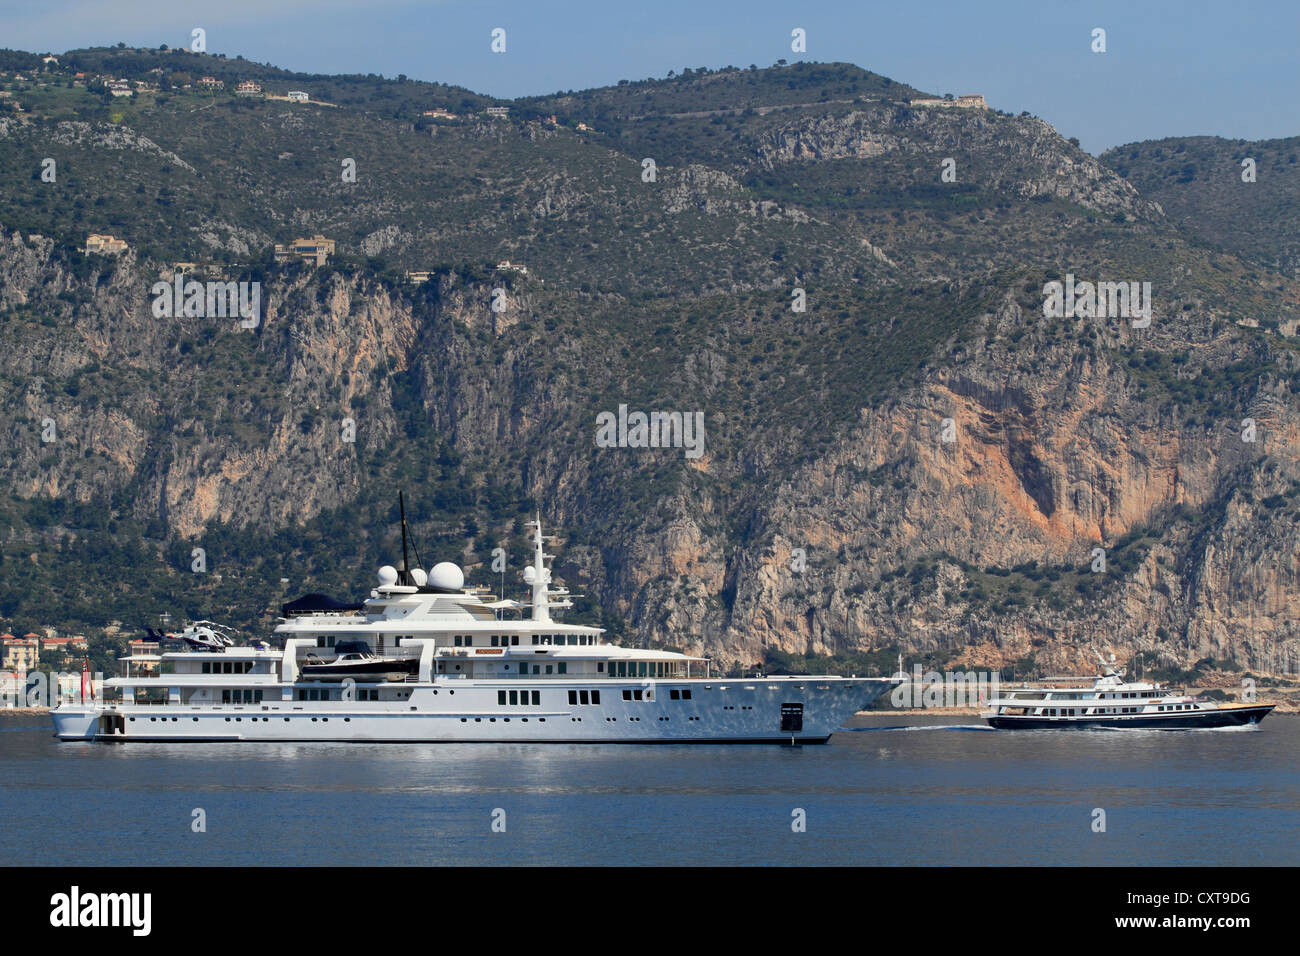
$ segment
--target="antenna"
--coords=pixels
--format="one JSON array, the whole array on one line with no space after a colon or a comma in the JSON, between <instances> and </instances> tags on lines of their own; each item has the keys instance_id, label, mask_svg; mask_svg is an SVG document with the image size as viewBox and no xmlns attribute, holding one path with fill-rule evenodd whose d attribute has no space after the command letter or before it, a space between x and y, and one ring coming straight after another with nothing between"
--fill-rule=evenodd
<instances>
[{"instance_id":1,"label":"antenna","mask_svg":"<svg viewBox=\"0 0 1300 956\"><path fill-rule=\"evenodd\" d=\"M404 494L399 490L399 508L401 525L402 537L403 561L401 581L404 586L410 584L410 577L408 561L407 536L407 526L404 508Z\"/></svg>"}]
</instances>

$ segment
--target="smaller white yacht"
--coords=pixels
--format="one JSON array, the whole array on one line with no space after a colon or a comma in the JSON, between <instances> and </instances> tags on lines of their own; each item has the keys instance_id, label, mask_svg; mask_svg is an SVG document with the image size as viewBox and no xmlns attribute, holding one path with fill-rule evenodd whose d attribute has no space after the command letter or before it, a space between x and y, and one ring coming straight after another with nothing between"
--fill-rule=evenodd
<instances>
[{"instance_id":1,"label":"smaller white yacht","mask_svg":"<svg viewBox=\"0 0 1300 956\"><path fill-rule=\"evenodd\" d=\"M983 717L991 727L999 729L1121 728L1142 729L1186 729L1227 727L1258 723L1274 708L1272 704L1220 702L1165 688L1159 683L1125 680L1112 655L1109 663L1098 654L1103 672L1088 686L1078 686L1078 682L1065 681L1007 688L997 697L990 699Z\"/></svg>"}]
</instances>

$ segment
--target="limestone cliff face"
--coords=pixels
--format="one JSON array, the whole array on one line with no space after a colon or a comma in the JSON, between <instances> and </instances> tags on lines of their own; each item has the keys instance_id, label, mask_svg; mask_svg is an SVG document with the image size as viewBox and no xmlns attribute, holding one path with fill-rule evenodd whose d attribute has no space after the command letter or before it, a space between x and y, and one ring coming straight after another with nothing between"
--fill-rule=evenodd
<instances>
[{"instance_id":1,"label":"limestone cliff face","mask_svg":"<svg viewBox=\"0 0 1300 956\"><path fill-rule=\"evenodd\" d=\"M1045 329L1028 334L1013 357L998 338L998 327L1037 321L1009 301L957 364L881 407L868 408L837 450L783 483L763 511L765 548L738 556L734 608L717 643L752 661L769 645L798 653L898 646L919 651L960 651L959 660L1002 663L1030 655L1063 669L1080 666L1075 650L1093 640L1170 665L1185 666L1203 658L1228 659L1258 671L1293 671L1300 662L1300 574L1293 544L1300 527L1297 397L1263 373L1249 407L1218 406L1211 421L1190 417L1178 404L1138 394L1123 358L1132 354L1137 333L1118 324L1088 356L1056 343ZM968 600L971 581L963 566L1006 568L1034 564L1073 576L1094 574L1095 549L1111 550L1133 532L1150 535L1146 551L1100 572L1115 580L1106 591L1074 593L1058 607L1025 589L1025 603L992 615ZM1210 367L1242 359L1240 342L1206 333L1193 348ZM1191 317L1152 332L1148 348L1197 332L1202 324ZM889 580L890 572L921 563L927 570L913 581ZM807 552L807 571L792 570L794 548ZM1255 441L1242 441L1244 418L1256 420ZM1293 371L1296 355L1287 349L1283 363Z\"/></svg>"},{"instance_id":2,"label":"limestone cliff face","mask_svg":"<svg viewBox=\"0 0 1300 956\"><path fill-rule=\"evenodd\" d=\"M353 418L369 443L382 444L392 435L391 398L375 371L402 371L415 333L409 305L381 291L345 282L312 283L307 275L264 286L259 329L249 331L226 319L159 320L151 313L151 288L160 274L127 251L93 288L70 276L50 254L50 243L11 234L0 247L0 301L11 307L38 300L29 310L24 349L7 351L2 361L19 414L5 419L14 452L2 465L5 484L20 496L64 497L83 503L134 483L134 511L142 518L158 518L183 536L194 536L212 521L282 525L340 505L356 495L359 482L355 443L342 440L344 418ZM278 395L252 394L233 386L257 353L269 354L279 373ZM216 347L224 361L207 369L185 360L191 349L181 340L192 330ZM49 423L51 440L41 440L43 423ZM359 400L368 412L363 416L353 408ZM55 391L50 384L72 380Z\"/></svg>"}]
</instances>

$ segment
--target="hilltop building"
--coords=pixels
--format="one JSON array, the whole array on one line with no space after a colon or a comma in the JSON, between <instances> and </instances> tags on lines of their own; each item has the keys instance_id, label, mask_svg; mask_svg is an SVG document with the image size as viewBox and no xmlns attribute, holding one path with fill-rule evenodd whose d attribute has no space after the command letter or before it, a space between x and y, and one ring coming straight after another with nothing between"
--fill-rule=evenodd
<instances>
[{"instance_id":1,"label":"hilltop building","mask_svg":"<svg viewBox=\"0 0 1300 956\"><path fill-rule=\"evenodd\" d=\"M526 276L529 274L526 266L519 264L515 264L507 260L503 260L496 265L496 270L502 272L514 272Z\"/></svg>"},{"instance_id":2,"label":"hilltop building","mask_svg":"<svg viewBox=\"0 0 1300 956\"><path fill-rule=\"evenodd\" d=\"M222 88L224 85L223 81L211 76L203 76L198 81L198 86L205 89L213 89Z\"/></svg>"},{"instance_id":3,"label":"hilltop building","mask_svg":"<svg viewBox=\"0 0 1300 956\"><path fill-rule=\"evenodd\" d=\"M287 92L287 100L294 102L305 102L309 101L309 94L304 91L291 91L293 90Z\"/></svg>"},{"instance_id":4,"label":"hilltop building","mask_svg":"<svg viewBox=\"0 0 1300 956\"><path fill-rule=\"evenodd\" d=\"M926 98L912 99L909 104L913 107L950 107L988 109L987 102L982 94L970 94L956 97L955 99L939 98Z\"/></svg>"},{"instance_id":5,"label":"hilltop building","mask_svg":"<svg viewBox=\"0 0 1300 956\"><path fill-rule=\"evenodd\" d=\"M262 87L256 82L249 80L245 80L237 84L235 92L237 96L257 96L262 94Z\"/></svg>"},{"instance_id":6,"label":"hilltop building","mask_svg":"<svg viewBox=\"0 0 1300 956\"><path fill-rule=\"evenodd\" d=\"M111 235L92 234L87 237L84 249L85 254L116 255L126 250L128 246L125 240L121 240Z\"/></svg>"},{"instance_id":7,"label":"hilltop building","mask_svg":"<svg viewBox=\"0 0 1300 956\"><path fill-rule=\"evenodd\" d=\"M435 108L423 112L422 115L427 117L443 119L457 119L458 115L442 108Z\"/></svg>"},{"instance_id":8,"label":"hilltop building","mask_svg":"<svg viewBox=\"0 0 1300 956\"><path fill-rule=\"evenodd\" d=\"M509 113L509 107L503 106L494 106L492 107L488 107L485 111L486 115L493 117L506 117Z\"/></svg>"},{"instance_id":9,"label":"hilltop building","mask_svg":"<svg viewBox=\"0 0 1300 956\"><path fill-rule=\"evenodd\" d=\"M327 261L329 256L335 253L335 240L326 238L318 234L308 239L296 239L288 245L276 244L274 248L274 256L277 261L288 261L296 258L311 262L318 267L324 265Z\"/></svg>"}]
</instances>

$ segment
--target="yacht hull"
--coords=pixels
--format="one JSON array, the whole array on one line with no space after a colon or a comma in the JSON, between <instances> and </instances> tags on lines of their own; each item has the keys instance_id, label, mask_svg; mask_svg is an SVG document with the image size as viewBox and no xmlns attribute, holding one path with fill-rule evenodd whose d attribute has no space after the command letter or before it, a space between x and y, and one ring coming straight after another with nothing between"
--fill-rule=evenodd
<instances>
[{"instance_id":1,"label":"yacht hull","mask_svg":"<svg viewBox=\"0 0 1300 956\"><path fill-rule=\"evenodd\" d=\"M225 741L325 741L391 743L441 742L632 743L824 743L850 717L896 685L891 679L818 677L620 682L616 680L563 682L447 680L432 684L410 684L410 698L396 702L295 701L289 686L283 700L241 705L66 704L51 711L56 736L63 740L200 742ZM538 691L538 705L498 704L500 691ZM569 692L600 693L601 704L569 704Z\"/></svg>"}]
</instances>

